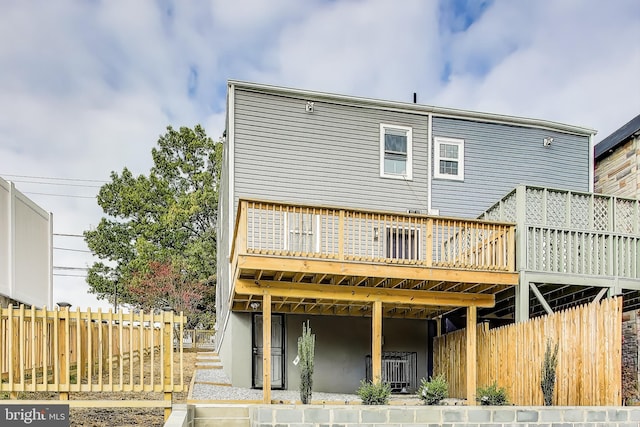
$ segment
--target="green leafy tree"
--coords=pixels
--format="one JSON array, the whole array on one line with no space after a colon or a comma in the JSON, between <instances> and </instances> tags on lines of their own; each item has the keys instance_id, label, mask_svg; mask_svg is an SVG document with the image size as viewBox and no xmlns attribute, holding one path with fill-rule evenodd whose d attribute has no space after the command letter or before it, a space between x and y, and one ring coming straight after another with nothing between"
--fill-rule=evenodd
<instances>
[{"instance_id":1,"label":"green leafy tree","mask_svg":"<svg viewBox=\"0 0 640 427\"><path fill-rule=\"evenodd\" d=\"M89 249L101 259L89 269L87 281L91 291L99 298L113 302L114 298L138 308L152 309L170 305L175 308L184 308L192 326L199 324L209 328L215 305L216 259L218 192L221 164L222 144L209 138L201 126L197 125L193 129L185 127L176 130L169 126L166 133L159 138L157 147L152 149L153 166L148 174L135 177L131 171L125 167L120 174L112 172L110 182L102 186L98 195L98 203L106 214L95 229L84 232ZM141 283L149 283L155 276L172 283L176 288L169 292L169 287L155 286L153 298L138 289ZM202 289L201 298L196 301L191 297L188 303L176 300L180 295L193 294L181 292L183 289ZM174 274L172 281L166 278Z\"/></svg>"}]
</instances>

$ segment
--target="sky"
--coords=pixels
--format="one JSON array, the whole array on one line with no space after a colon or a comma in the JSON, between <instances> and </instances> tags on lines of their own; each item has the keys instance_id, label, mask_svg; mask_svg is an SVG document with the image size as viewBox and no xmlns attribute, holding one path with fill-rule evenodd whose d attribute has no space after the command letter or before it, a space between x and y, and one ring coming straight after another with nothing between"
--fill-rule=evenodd
<instances>
[{"instance_id":1,"label":"sky","mask_svg":"<svg viewBox=\"0 0 640 427\"><path fill-rule=\"evenodd\" d=\"M231 79L388 100L412 102L414 91L420 104L537 118L597 129L596 143L640 113L640 1L636 0L468 0L371 0L209 0L159 1L99 0L26 0L3 2L0 17L0 177L13 181L18 189L54 216L54 302L64 301L83 309L110 306L87 292L84 276L93 259L81 237L83 231L96 226L103 214L94 197L112 172L128 167L135 174L147 174L151 165L150 152L167 127L203 125L209 136L217 140L224 131L227 80Z\"/></svg>"}]
</instances>

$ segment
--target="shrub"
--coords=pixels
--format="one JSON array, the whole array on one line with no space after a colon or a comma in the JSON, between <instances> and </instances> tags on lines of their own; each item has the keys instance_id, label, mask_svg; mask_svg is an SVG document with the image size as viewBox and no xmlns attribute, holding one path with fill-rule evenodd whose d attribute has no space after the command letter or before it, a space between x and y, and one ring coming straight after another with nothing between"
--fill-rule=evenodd
<instances>
[{"instance_id":1,"label":"shrub","mask_svg":"<svg viewBox=\"0 0 640 427\"><path fill-rule=\"evenodd\" d=\"M507 394L506 389L497 386L496 381L492 385L484 387L478 387L477 392L476 400L482 404L480 405L490 405L494 406L507 405L508 403L508 398Z\"/></svg>"},{"instance_id":2,"label":"shrub","mask_svg":"<svg viewBox=\"0 0 640 427\"><path fill-rule=\"evenodd\" d=\"M359 389L358 388L357 393L364 405L387 405L391 392L391 388L390 384L381 381L376 383L362 380Z\"/></svg>"},{"instance_id":3,"label":"shrub","mask_svg":"<svg viewBox=\"0 0 640 427\"><path fill-rule=\"evenodd\" d=\"M421 385L418 389L417 393L418 395L426 405L434 405L439 403L443 399L448 398L448 383L444 375L442 374L430 378L428 382L424 377L421 381Z\"/></svg>"},{"instance_id":4,"label":"shrub","mask_svg":"<svg viewBox=\"0 0 640 427\"><path fill-rule=\"evenodd\" d=\"M298 339L298 355L300 362L300 373L301 377L300 386L300 396L303 404L307 404L311 400L313 379L315 343L315 335L311 333L311 329L307 320L306 325L303 321L303 329L302 334Z\"/></svg>"},{"instance_id":5,"label":"shrub","mask_svg":"<svg viewBox=\"0 0 640 427\"><path fill-rule=\"evenodd\" d=\"M541 381L540 383L544 399L544 405L548 406L552 405L556 376L557 359L558 349L558 343L556 343L553 350L551 348L551 343L549 339L547 342L542 369Z\"/></svg>"}]
</instances>

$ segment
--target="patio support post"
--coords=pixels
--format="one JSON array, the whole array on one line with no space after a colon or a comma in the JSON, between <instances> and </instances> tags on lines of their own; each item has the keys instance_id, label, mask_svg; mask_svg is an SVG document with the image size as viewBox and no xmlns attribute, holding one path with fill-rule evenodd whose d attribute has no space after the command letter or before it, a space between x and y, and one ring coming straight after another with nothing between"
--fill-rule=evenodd
<instances>
[{"instance_id":1,"label":"patio support post","mask_svg":"<svg viewBox=\"0 0 640 427\"><path fill-rule=\"evenodd\" d=\"M262 303L263 311L263 350L263 403L267 404L271 404L271 295L266 293L263 297L263 305Z\"/></svg>"},{"instance_id":2,"label":"patio support post","mask_svg":"<svg viewBox=\"0 0 640 427\"><path fill-rule=\"evenodd\" d=\"M515 322L523 322L529 320L530 301L529 303L530 291L529 280L525 272L521 271L519 277L519 285L515 287Z\"/></svg>"},{"instance_id":3,"label":"patio support post","mask_svg":"<svg viewBox=\"0 0 640 427\"><path fill-rule=\"evenodd\" d=\"M467 307L466 344L466 370L467 376L466 380L467 396L467 405L476 405L475 397L477 385L477 308L474 306Z\"/></svg>"},{"instance_id":4,"label":"patio support post","mask_svg":"<svg viewBox=\"0 0 640 427\"><path fill-rule=\"evenodd\" d=\"M379 383L382 379L382 365L381 361L382 357L382 301L378 300L373 302L372 319L372 381L375 383Z\"/></svg>"}]
</instances>

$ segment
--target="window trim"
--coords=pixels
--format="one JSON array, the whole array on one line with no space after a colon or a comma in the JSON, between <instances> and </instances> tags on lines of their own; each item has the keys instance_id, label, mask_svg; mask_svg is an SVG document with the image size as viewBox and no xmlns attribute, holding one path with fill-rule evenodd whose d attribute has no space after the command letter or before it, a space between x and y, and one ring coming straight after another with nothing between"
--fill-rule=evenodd
<instances>
[{"instance_id":1,"label":"window trim","mask_svg":"<svg viewBox=\"0 0 640 427\"><path fill-rule=\"evenodd\" d=\"M434 178L441 179L461 181L464 181L464 139L444 137L434 137ZM452 145L456 145L459 147L458 158L455 160L448 158L440 158L440 146L443 144ZM440 173L440 160L449 160L458 162L458 174L456 175Z\"/></svg>"},{"instance_id":2,"label":"window trim","mask_svg":"<svg viewBox=\"0 0 640 427\"><path fill-rule=\"evenodd\" d=\"M422 231L420 227L401 225L386 225L384 239L384 254L386 259L405 260L410 260L414 261L419 260L423 260L421 243L422 237ZM403 240L403 238L398 239L398 235L406 233L410 243L410 248L409 252L416 251L408 257L391 256L392 245L396 251L402 246L397 244ZM395 236L395 240L390 240L394 234ZM395 242L395 246L391 244Z\"/></svg>"},{"instance_id":3,"label":"window trim","mask_svg":"<svg viewBox=\"0 0 640 427\"><path fill-rule=\"evenodd\" d=\"M379 142L380 156L380 177L386 178L408 180L412 180L412 153L413 149L412 138L412 127L406 126L381 123L380 126ZM396 174L385 172L385 135L387 129L391 129L400 130L406 132L407 138L407 146L406 169L405 174Z\"/></svg>"}]
</instances>

